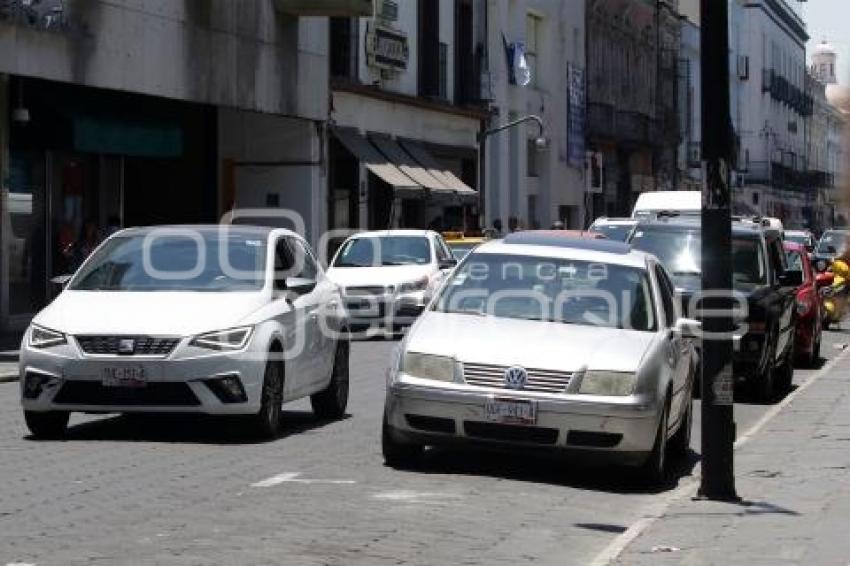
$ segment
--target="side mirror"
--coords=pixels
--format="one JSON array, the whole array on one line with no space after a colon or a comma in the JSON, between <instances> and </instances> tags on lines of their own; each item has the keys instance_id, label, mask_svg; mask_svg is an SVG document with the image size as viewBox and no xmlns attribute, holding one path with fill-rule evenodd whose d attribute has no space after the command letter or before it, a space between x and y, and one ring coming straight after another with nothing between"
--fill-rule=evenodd
<instances>
[{"instance_id":1,"label":"side mirror","mask_svg":"<svg viewBox=\"0 0 850 566\"><path fill-rule=\"evenodd\" d=\"M785 287L793 287L795 288L801 286L803 282L803 272L794 270L795 271L786 271L779 275L778 279L780 286Z\"/></svg>"},{"instance_id":2,"label":"side mirror","mask_svg":"<svg viewBox=\"0 0 850 566\"><path fill-rule=\"evenodd\" d=\"M823 273L819 273L816 277L816 287L820 288L830 286L834 283L834 274L830 272L825 272Z\"/></svg>"},{"instance_id":3,"label":"side mirror","mask_svg":"<svg viewBox=\"0 0 850 566\"><path fill-rule=\"evenodd\" d=\"M701 333L701 322L695 319L685 318L679 318L676 323L673 329L677 335L687 338L697 338Z\"/></svg>"},{"instance_id":4,"label":"side mirror","mask_svg":"<svg viewBox=\"0 0 850 566\"><path fill-rule=\"evenodd\" d=\"M832 255L837 254L837 249L836 247L831 245L827 245L825 251L826 254Z\"/></svg>"},{"instance_id":5,"label":"side mirror","mask_svg":"<svg viewBox=\"0 0 850 566\"><path fill-rule=\"evenodd\" d=\"M58 286L65 287L71 279L72 275L68 274L59 275L51 278L50 282Z\"/></svg>"},{"instance_id":6,"label":"side mirror","mask_svg":"<svg viewBox=\"0 0 850 566\"><path fill-rule=\"evenodd\" d=\"M440 270L449 270L454 268L458 263L457 259L453 258L448 258L446 259L440 260L438 265Z\"/></svg>"}]
</instances>

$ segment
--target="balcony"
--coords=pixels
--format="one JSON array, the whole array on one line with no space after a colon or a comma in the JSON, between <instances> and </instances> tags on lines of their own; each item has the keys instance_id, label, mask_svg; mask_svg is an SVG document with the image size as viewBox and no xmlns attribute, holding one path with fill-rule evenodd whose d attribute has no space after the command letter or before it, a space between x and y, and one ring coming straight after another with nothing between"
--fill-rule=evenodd
<instances>
[{"instance_id":1,"label":"balcony","mask_svg":"<svg viewBox=\"0 0 850 566\"><path fill-rule=\"evenodd\" d=\"M779 189L803 192L807 192L822 188L830 188L835 186L835 176L828 172L813 170L800 171L778 162L751 162L745 174L746 182L750 184L761 184L771 186Z\"/></svg>"},{"instance_id":2,"label":"balcony","mask_svg":"<svg viewBox=\"0 0 850 566\"><path fill-rule=\"evenodd\" d=\"M587 107L588 135L593 138L598 138L627 143L650 145L657 134L655 124L649 116L639 112L615 110L614 105L590 102Z\"/></svg>"},{"instance_id":3,"label":"balcony","mask_svg":"<svg viewBox=\"0 0 850 566\"><path fill-rule=\"evenodd\" d=\"M373 0L273 0L276 11L294 16L315 16L338 17L371 17L373 13Z\"/></svg>"},{"instance_id":4,"label":"balcony","mask_svg":"<svg viewBox=\"0 0 850 566\"><path fill-rule=\"evenodd\" d=\"M773 99L783 103L803 117L807 117L813 115L814 103L813 98L795 86L773 69L765 69L763 72L763 77L762 92L769 92Z\"/></svg>"}]
</instances>

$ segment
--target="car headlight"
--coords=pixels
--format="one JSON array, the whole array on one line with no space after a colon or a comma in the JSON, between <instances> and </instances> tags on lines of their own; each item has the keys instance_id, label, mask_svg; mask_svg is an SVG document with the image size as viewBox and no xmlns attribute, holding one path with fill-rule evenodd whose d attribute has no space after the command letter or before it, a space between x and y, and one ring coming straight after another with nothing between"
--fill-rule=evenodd
<instances>
[{"instance_id":1,"label":"car headlight","mask_svg":"<svg viewBox=\"0 0 850 566\"><path fill-rule=\"evenodd\" d=\"M604 371L587 371L581 381L579 393L584 394L614 396L626 396L632 394L634 390L636 382L636 377L634 373L626 372Z\"/></svg>"},{"instance_id":2,"label":"car headlight","mask_svg":"<svg viewBox=\"0 0 850 566\"><path fill-rule=\"evenodd\" d=\"M405 352L402 361L402 371L411 376L424 379L449 382L454 381L455 377L455 369L456 363L454 359L450 357L410 352Z\"/></svg>"},{"instance_id":3,"label":"car headlight","mask_svg":"<svg viewBox=\"0 0 850 566\"><path fill-rule=\"evenodd\" d=\"M423 276L423 277L414 281L410 282L402 283L399 287L399 293L411 292L424 290L428 287L429 283L429 279L427 276Z\"/></svg>"},{"instance_id":4,"label":"car headlight","mask_svg":"<svg viewBox=\"0 0 850 566\"><path fill-rule=\"evenodd\" d=\"M252 333L253 328L249 326L211 332L200 335L191 340L190 345L215 350L240 350L246 345Z\"/></svg>"},{"instance_id":5,"label":"car headlight","mask_svg":"<svg viewBox=\"0 0 850 566\"><path fill-rule=\"evenodd\" d=\"M66 344L66 339L65 335L57 331L35 325L32 325L29 336L29 343L28 341L29 347L41 349Z\"/></svg>"}]
</instances>

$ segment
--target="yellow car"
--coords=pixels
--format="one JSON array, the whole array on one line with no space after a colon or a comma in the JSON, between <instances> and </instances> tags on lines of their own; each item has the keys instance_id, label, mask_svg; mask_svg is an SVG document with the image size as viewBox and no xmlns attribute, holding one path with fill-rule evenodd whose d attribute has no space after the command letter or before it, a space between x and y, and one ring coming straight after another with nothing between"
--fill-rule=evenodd
<instances>
[{"instance_id":1,"label":"yellow car","mask_svg":"<svg viewBox=\"0 0 850 566\"><path fill-rule=\"evenodd\" d=\"M462 232L443 232L442 235L445 241L455 258L460 261L473 249L486 240L485 236L477 235L466 235Z\"/></svg>"}]
</instances>

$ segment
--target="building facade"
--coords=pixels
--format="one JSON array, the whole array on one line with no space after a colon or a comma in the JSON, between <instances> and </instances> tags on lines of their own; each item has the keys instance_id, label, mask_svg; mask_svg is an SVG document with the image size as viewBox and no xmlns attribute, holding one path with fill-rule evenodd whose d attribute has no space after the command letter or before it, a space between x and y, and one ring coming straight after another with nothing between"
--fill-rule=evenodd
<instances>
[{"instance_id":1,"label":"building facade","mask_svg":"<svg viewBox=\"0 0 850 566\"><path fill-rule=\"evenodd\" d=\"M334 18L330 19L331 85L331 106L329 110L329 189L328 210L329 228L336 230L405 227L464 230L479 227L477 180L477 137L486 114L482 108L480 83L486 5L478 0L436 0L402 1L378 0L373 16L356 18Z\"/></svg>"},{"instance_id":2,"label":"building facade","mask_svg":"<svg viewBox=\"0 0 850 566\"><path fill-rule=\"evenodd\" d=\"M37 3L5 2L0 13L0 310L0 331L20 330L56 291L49 278L73 270L100 237L122 226L162 223L213 222L235 207L266 207L295 209L303 221L288 220L314 240L321 229L325 199L324 126L328 111L327 14L371 13L371 2L267 0L252 2L161 2L46 0Z\"/></svg>"},{"instance_id":3,"label":"building facade","mask_svg":"<svg viewBox=\"0 0 850 566\"><path fill-rule=\"evenodd\" d=\"M593 199L593 215L625 216L629 214L634 201L641 192L656 190L672 190L678 186L678 155L680 140L679 110L680 22L678 2L641 0L589 0L587 4L588 70L588 143L590 151L600 155L603 166L603 189Z\"/></svg>"}]
</instances>

